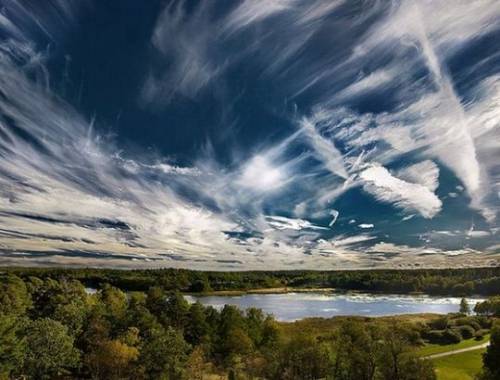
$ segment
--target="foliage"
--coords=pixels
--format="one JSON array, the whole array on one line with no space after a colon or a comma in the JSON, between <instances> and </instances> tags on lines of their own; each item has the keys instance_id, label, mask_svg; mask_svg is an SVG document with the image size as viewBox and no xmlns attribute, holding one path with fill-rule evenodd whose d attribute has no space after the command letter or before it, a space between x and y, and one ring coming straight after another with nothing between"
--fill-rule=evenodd
<instances>
[{"instance_id":1,"label":"foliage","mask_svg":"<svg viewBox=\"0 0 500 380\"><path fill-rule=\"evenodd\" d=\"M462 349L477 346L489 342L489 335L486 331L483 336L479 339L475 339L463 340L459 343L455 344L426 344L418 349L417 352L418 356L425 356L448 352Z\"/></svg>"},{"instance_id":2,"label":"foliage","mask_svg":"<svg viewBox=\"0 0 500 380\"><path fill-rule=\"evenodd\" d=\"M483 380L500 379L500 322L497 322L493 327L491 331L490 343L488 346L486 351L483 356L484 369L480 377Z\"/></svg>"},{"instance_id":3,"label":"foliage","mask_svg":"<svg viewBox=\"0 0 500 380\"><path fill-rule=\"evenodd\" d=\"M48 318L34 320L29 324L26 332L27 350L24 366L26 373L38 379L48 378L49 379L62 374L69 373L73 369L77 368L79 364L79 353L74 346L74 340L70 335L67 328L59 322Z\"/></svg>"},{"instance_id":4,"label":"foliage","mask_svg":"<svg viewBox=\"0 0 500 380\"><path fill-rule=\"evenodd\" d=\"M182 378L187 359L187 355L190 347L185 341L182 335L171 327L164 330L162 328L149 331L142 346L140 360L144 367L148 378L155 379L161 379L163 378L173 380Z\"/></svg>"},{"instance_id":5,"label":"foliage","mask_svg":"<svg viewBox=\"0 0 500 380\"><path fill-rule=\"evenodd\" d=\"M467 325L463 325L456 328L456 331L458 331L463 339L469 339L475 336L475 331L473 327Z\"/></svg>"},{"instance_id":6,"label":"foliage","mask_svg":"<svg viewBox=\"0 0 500 380\"><path fill-rule=\"evenodd\" d=\"M6 378L10 378L13 372L15 372L23 366L24 359L26 351L26 341L21 335L22 323L17 316L13 315L0 314L0 379Z\"/></svg>"},{"instance_id":7,"label":"foliage","mask_svg":"<svg viewBox=\"0 0 500 380\"><path fill-rule=\"evenodd\" d=\"M0 275L0 313L6 313L18 315L24 315L31 306L31 299L25 282L19 276L8 274L6 275Z\"/></svg>"},{"instance_id":8,"label":"foliage","mask_svg":"<svg viewBox=\"0 0 500 380\"><path fill-rule=\"evenodd\" d=\"M125 291L144 291L157 286L168 291L208 292L212 290L241 290L261 288L290 287L331 287L339 289L398 293L419 292L434 294L463 296L476 294L489 295L496 295L500 286L500 266L490 268L398 270L344 271L272 271L222 272L202 272L179 269L133 270L128 271L108 269L6 268L4 271L26 279L33 277L58 280L77 280L89 287L100 288L106 283Z\"/></svg>"},{"instance_id":9,"label":"foliage","mask_svg":"<svg viewBox=\"0 0 500 380\"><path fill-rule=\"evenodd\" d=\"M493 316L500 317L500 296L496 296L488 299L482 302L476 304L474 310L477 314L485 316Z\"/></svg>"},{"instance_id":10,"label":"foliage","mask_svg":"<svg viewBox=\"0 0 500 380\"><path fill-rule=\"evenodd\" d=\"M228 305L219 310L196 303L190 305L179 290L237 287L270 286L289 284L329 284L342 278L374 284L384 278L393 284L400 272L381 272L372 276L359 272L347 275L342 272L283 272L222 274L171 270L159 271L133 271L87 270L19 270L2 274L0 286L0 378L63 379L160 379L179 380L207 378L207 374L218 374L223 378L285 380L319 379L338 380L392 380L435 379L431 363L419 359L414 350L424 339L449 342L483 333L489 326L489 311L483 316L448 315L441 318L419 319L417 323L403 317L385 318L346 317L333 320L315 319L280 324L257 308L244 311ZM80 280L100 285L96 293L88 294ZM489 357L498 353L485 355L485 363L492 363ZM457 272L459 276L472 277L465 272ZM423 274L418 283L427 284ZM156 280L152 287L148 275ZM495 369L486 368L485 376ZM497 301L491 299L488 309Z\"/></svg>"},{"instance_id":11,"label":"foliage","mask_svg":"<svg viewBox=\"0 0 500 380\"><path fill-rule=\"evenodd\" d=\"M466 299L464 298L462 298L460 304L459 312L466 315L470 314L471 310L469 305Z\"/></svg>"}]
</instances>

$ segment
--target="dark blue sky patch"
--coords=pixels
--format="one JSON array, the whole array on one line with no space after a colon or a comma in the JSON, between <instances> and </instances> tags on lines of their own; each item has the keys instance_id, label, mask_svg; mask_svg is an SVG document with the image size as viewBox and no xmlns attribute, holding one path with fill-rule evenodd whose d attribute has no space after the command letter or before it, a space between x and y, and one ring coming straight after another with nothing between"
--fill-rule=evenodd
<instances>
[{"instance_id":1,"label":"dark blue sky patch","mask_svg":"<svg viewBox=\"0 0 500 380\"><path fill-rule=\"evenodd\" d=\"M301 0L286 2L248 0L211 2L193 1L90 1L83 4L52 0L43 7L36 3L10 0L3 8L0 29L0 209L1 250L30 253L36 243L42 252L65 252L66 257L98 259L103 251L109 263L116 260L164 263L198 268L203 263L218 268L307 268L434 265L436 256L449 254L450 265L489 264L498 250L500 119L500 67L496 44L500 30L500 10L494 0L475 5L464 2L451 8L446 0L426 3Z\"/></svg>"}]
</instances>

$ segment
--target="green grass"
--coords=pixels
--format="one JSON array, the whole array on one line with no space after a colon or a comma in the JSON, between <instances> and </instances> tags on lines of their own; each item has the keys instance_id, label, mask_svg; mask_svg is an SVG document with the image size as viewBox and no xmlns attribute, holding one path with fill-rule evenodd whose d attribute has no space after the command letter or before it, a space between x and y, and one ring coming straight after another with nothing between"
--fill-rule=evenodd
<instances>
[{"instance_id":1,"label":"green grass","mask_svg":"<svg viewBox=\"0 0 500 380\"><path fill-rule=\"evenodd\" d=\"M460 343L454 344L445 345L433 344L428 344L418 350L417 354L420 356L426 356L441 353L474 346L479 345L485 343L490 339L490 335L486 334L481 340L470 339L461 341Z\"/></svg>"},{"instance_id":2,"label":"green grass","mask_svg":"<svg viewBox=\"0 0 500 380\"><path fill-rule=\"evenodd\" d=\"M437 358L433 360L436 370L437 380L473 380L475 375L479 372L482 367L482 355L486 349L482 349L456 354L455 354L440 358Z\"/></svg>"}]
</instances>

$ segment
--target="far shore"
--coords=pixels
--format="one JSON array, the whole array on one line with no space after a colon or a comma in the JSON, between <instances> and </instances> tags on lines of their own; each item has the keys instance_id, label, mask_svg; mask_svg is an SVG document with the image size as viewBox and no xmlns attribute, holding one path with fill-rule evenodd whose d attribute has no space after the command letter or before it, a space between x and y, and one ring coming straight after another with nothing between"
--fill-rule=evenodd
<instances>
[{"instance_id":1,"label":"far shore","mask_svg":"<svg viewBox=\"0 0 500 380\"><path fill-rule=\"evenodd\" d=\"M275 287L273 288L262 288L239 290L218 290L203 292L186 292L185 294L196 296L238 296L252 294L276 294L299 293L332 293L343 294L347 293L368 294L395 294L418 295L422 295L425 293L419 292L401 293L393 292L389 293L385 292L368 291L354 290L339 289L331 287L306 288L294 287Z\"/></svg>"}]
</instances>

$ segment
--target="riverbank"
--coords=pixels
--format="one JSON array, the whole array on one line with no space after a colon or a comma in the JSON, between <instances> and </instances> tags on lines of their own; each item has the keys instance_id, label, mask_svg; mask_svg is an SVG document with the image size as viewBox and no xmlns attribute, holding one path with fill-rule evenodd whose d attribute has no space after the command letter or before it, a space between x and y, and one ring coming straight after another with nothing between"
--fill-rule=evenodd
<instances>
[{"instance_id":1,"label":"riverbank","mask_svg":"<svg viewBox=\"0 0 500 380\"><path fill-rule=\"evenodd\" d=\"M457 295L451 294L431 294L419 291L408 292L406 291L386 291L349 289L329 287L285 287L258 288L231 290L214 290L199 292L183 292L183 294L194 296L227 296L260 295L286 294L295 293L308 293L331 294L355 294L382 295L416 296L443 297L458 297ZM478 294L472 294L462 297L471 298L482 298L485 296Z\"/></svg>"},{"instance_id":2,"label":"riverbank","mask_svg":"<svg viewBox=\"0 0 500 380\"><path fill-rule=\"evenodd\" d=\"M345 291L334 288L321 287L317 288L310 288L288 287L275 287L271 288L260 288L241 290L224 290L201 292L198 293L190 292L185 293L194 296L238 296L250 294L276 294L299 293L345 293Z\"/></svg>"}]
</instances>

